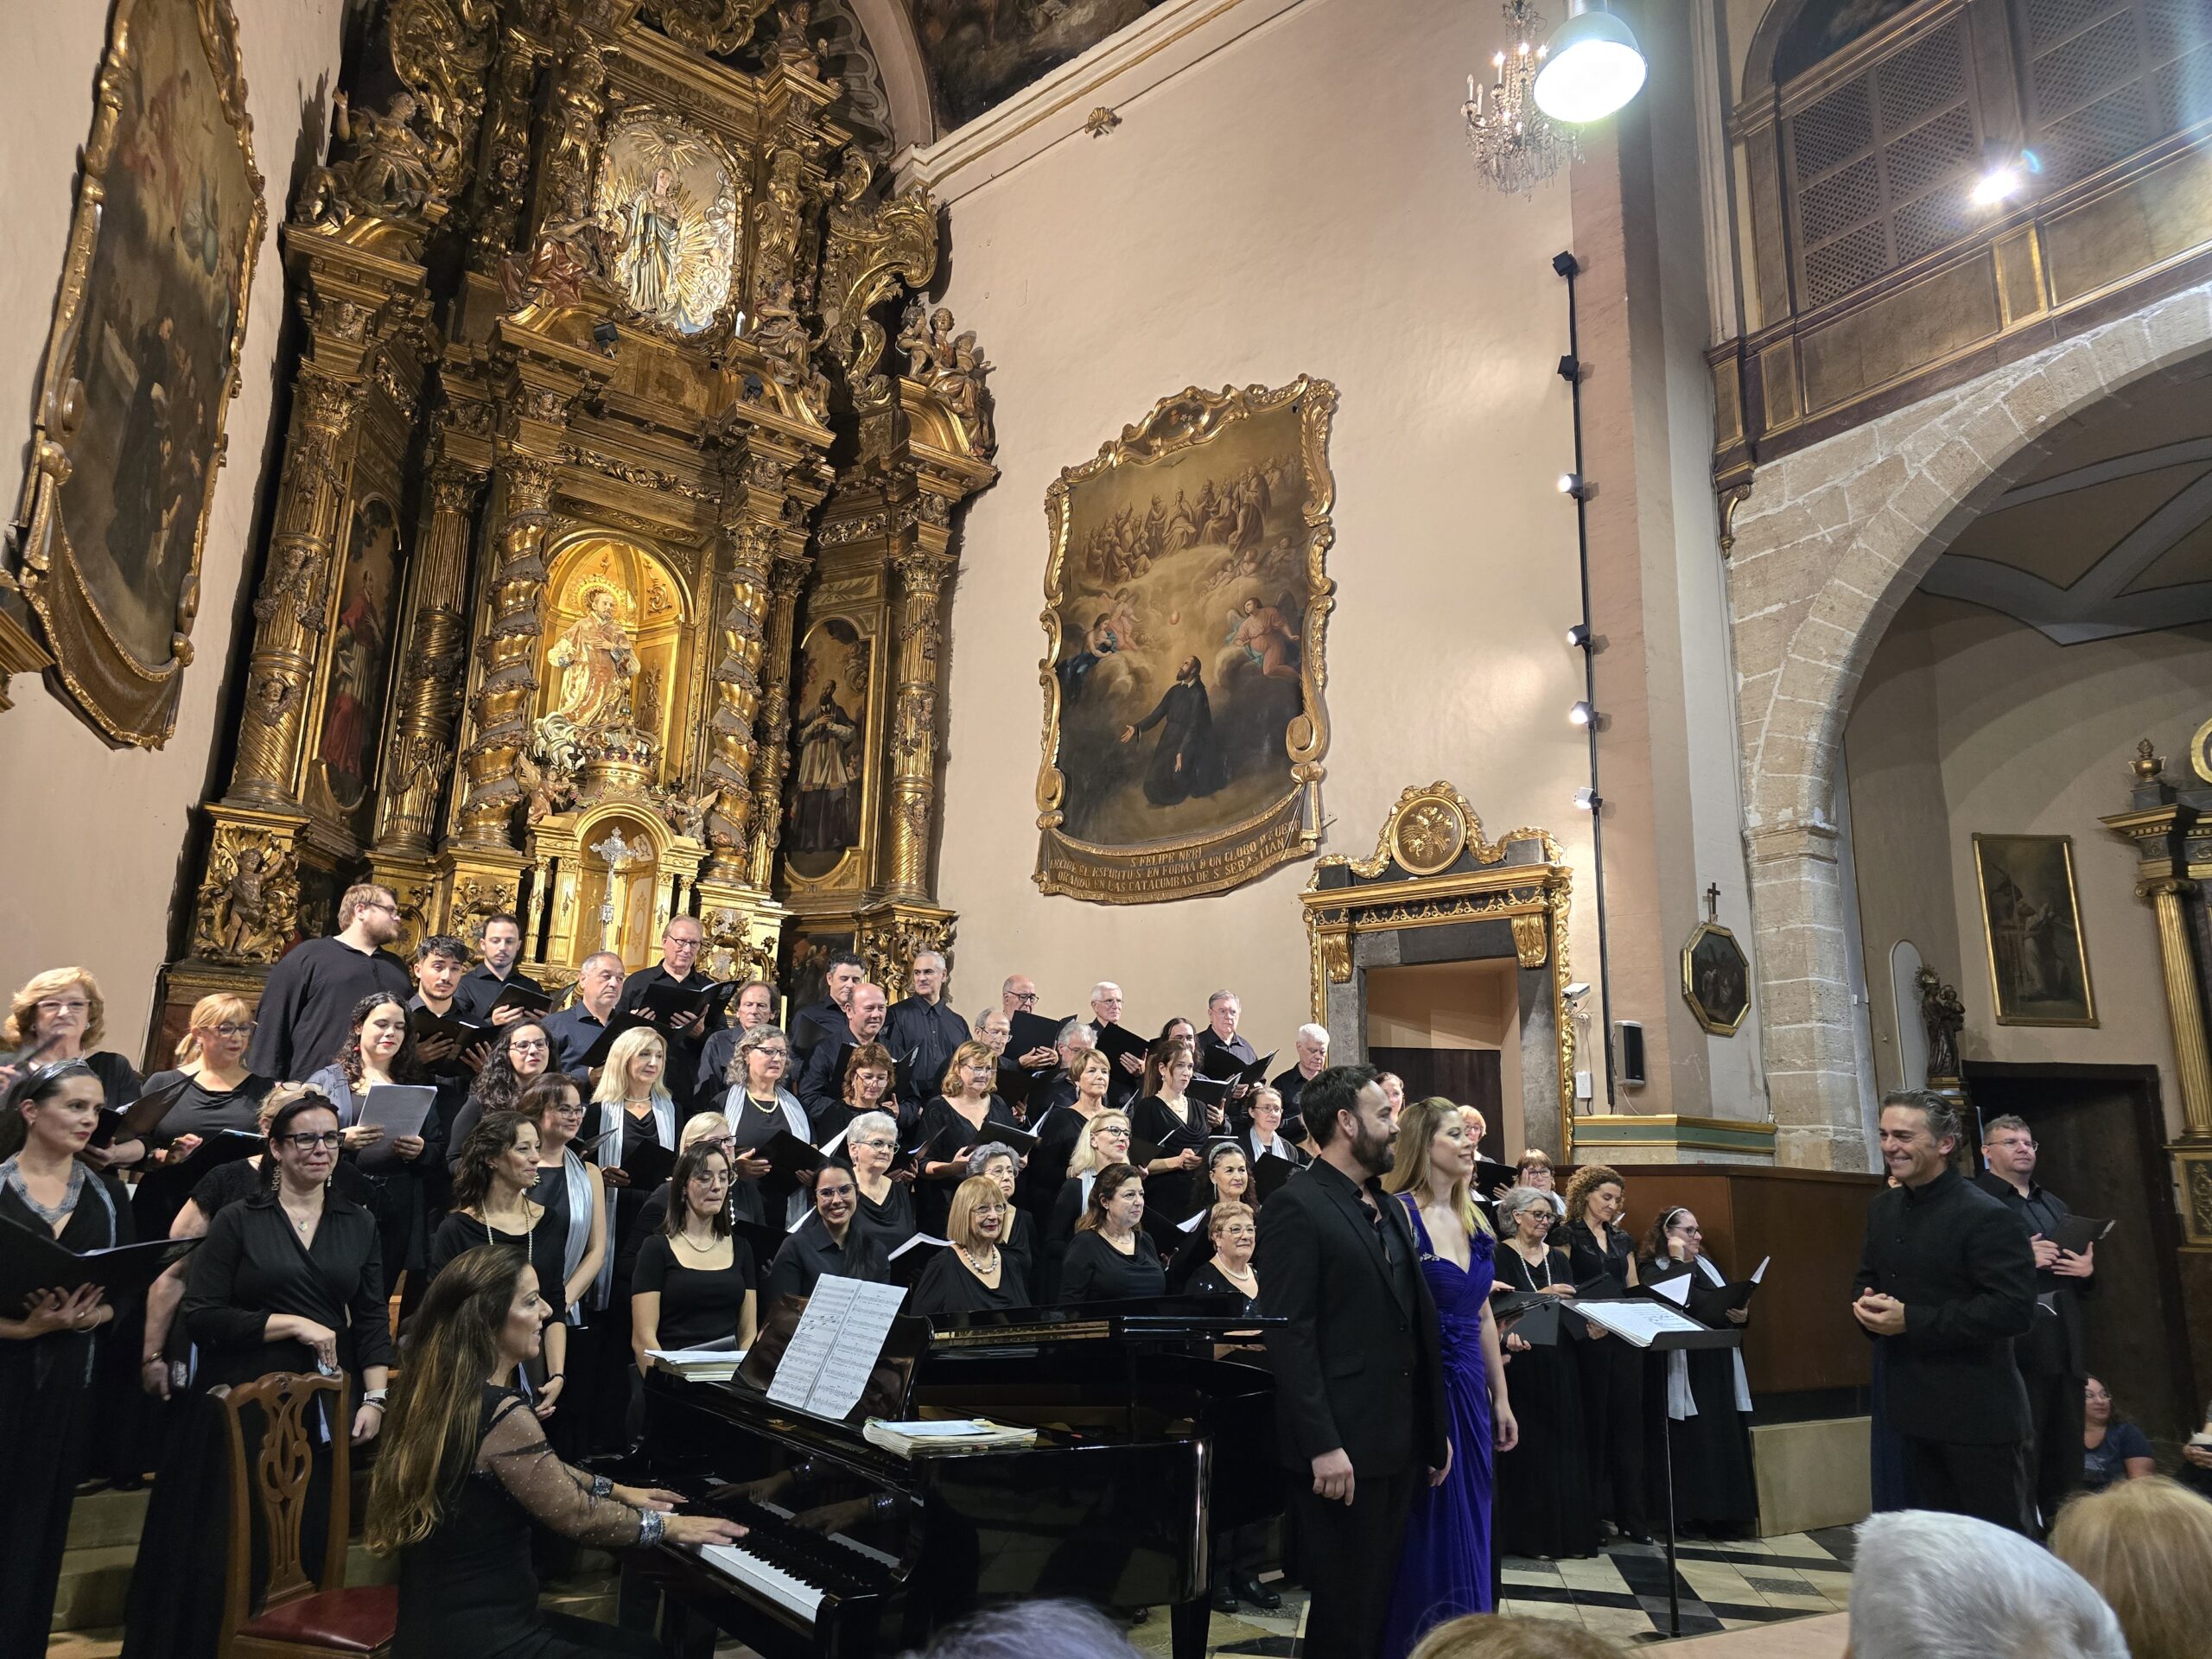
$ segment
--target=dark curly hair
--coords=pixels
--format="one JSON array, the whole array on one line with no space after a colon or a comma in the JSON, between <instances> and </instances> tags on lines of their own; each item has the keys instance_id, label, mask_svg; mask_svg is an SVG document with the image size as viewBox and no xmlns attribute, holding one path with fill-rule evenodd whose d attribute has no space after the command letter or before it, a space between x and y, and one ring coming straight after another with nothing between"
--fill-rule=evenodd
<instances>
[{"instance_id":1,"label":"dark curly hair","mask_svg":"<svg viewBox=\"0 0 2212 1659\"><path fill-rule=\"evenodd\" d=\"M513 1147L523 1128L537 1133L537 1124L517 1111L503 1110L486 1114L476 1124L463 1146L452 1187L452 1209L458 1211L479 1209L491 1188L491 1166L494 1160Z\"/></svg>"},{"instance_id":2,"label":"dark curly hair","mask_svg":"<svg viewBox=\"0 0 2212 1659\"><path fill-rule=\"evenodd\" d=\"M518 1032L532 1028L547 1039L549 1057L547 1070L541 1076L551 1075L551 1039L542 1021L524 1019L510 1023L495 1039L493 1048L470 1088L469 1097L484 1113L517 1109L527 1084L514 1069L511 1050L512 1039Z\"/></svg>"},{"instance_id":3,"label":"dark curly hair","mask_svg":"<svg viewBox=\"0 0 2212 1659\"><path fill-rule=\"evenodd\" d=\"M363 998L354 1005L348 1020L348 1034L334 1062L351 1087L359 1085L364 1075L360 1048L361 1032L367 1020L378 1007L389 1004L406 1013L405 1001L392 993L375 992ZM423 1071L415 1053L415 1044L410 1024L405 1028L399 1049L395 1053L389 1071L395 1082L410 1083L419 1081Z\"/></svg>"}]
</instances>

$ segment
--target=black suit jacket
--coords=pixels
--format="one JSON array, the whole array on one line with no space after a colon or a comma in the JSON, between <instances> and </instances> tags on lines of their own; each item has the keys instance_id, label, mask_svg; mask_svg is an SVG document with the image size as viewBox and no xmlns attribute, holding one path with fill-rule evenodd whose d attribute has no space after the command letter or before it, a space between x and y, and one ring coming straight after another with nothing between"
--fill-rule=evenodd
<instances>
[{"instance_id":1,"label":"black suit jacket","mask_svg":"<svg viewBox=\"0 0 2212 1659\"><path fill-rule=\"evenodd\" d=\"M2024 1374L2032 1376L2065 1375L2081 1376L2086 1374L2086 1330L2080 1298L2094 1293L2096 1281L2061 1277L2054 1269L2037 1268L2036 1285L2039 1306L2030 1333L2015 1344L2015 1358ZM2071 1212L2060 1197L2032 1181L2026 1198L2004 1178L1985 1169L1975 1179L1975 1185L1998 1199L2027 1233L2050 1237Z\"/></svg>"},{"instance_id":2,"label":"black suit jacket","mask_svg":"<svg viewBox=\"0 0 2212 1659\"><path fill-rule=\"evenodd\" d=\"M1872 1199L1855 1291L1876 1290L1904 1303L1907 1326L1900 1336L1885 1338L1885 1404L1891 1426L1906 1436L1965 1444L1999 1444L2027 1439L2030 1430L2027 1395L2014 1362L2013 1338L2027 1335L2036 1310L2033 1255L2024 1229L1999 1200L1948 1170L1922 1188L1887 1188Z\"/></svg>"},{"instance_id":3,"label":"black suit jacket","mask_svg":"<svg viewBox=\"0 0 2212 1659\"><path fill-rule=\"evenodd\" d=\"M1315 1456L1342 1447L1357 1476L1385 1477L1445 1465L1447 1418L1436 1311L1418 1265L1418 1245L1401 1205L1369 1185L1390 1234L1393 1259L1389 1261L1353 1183L1332 1166L1318 1160L1304 1175L1283 1186L1261 1210L1257 1262L1262 1313L1288 1321L1267 1330L1266 1344L1275 1379L1279 1452L1288 1468L1305 1471Z\"/></svg>"}]
</instances>

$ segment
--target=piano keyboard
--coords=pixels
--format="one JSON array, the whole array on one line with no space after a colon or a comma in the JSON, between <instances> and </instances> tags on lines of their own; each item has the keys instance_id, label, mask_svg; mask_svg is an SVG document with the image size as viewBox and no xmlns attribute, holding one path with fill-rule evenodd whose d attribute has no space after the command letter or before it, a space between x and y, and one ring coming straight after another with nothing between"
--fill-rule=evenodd
<instances>
[{"instance_id":1,"label":"piano keyboard","mask_svg":"<svg viewBox=\"0 0 2212 1659\"><path fill-rule=\"evenodd\" d=\"M742 1543L701 1545L698 1553L702 1561L749 1591L810 1623L817 1622L824 1592L789 1573L747 1548Z\"/></svg>"}]
</instances>

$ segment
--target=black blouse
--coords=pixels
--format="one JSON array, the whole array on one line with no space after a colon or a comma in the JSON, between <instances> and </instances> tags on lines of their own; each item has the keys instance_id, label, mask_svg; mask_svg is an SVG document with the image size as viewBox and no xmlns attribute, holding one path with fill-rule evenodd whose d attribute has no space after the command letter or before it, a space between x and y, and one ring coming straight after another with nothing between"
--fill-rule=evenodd
<instances>
[{"instance_id":1,"label":"black blouse","mask_svg":"<svg viewBox=\"0 0 2212 1659\"><path fill-rule=\"evenodd\" d=\"M1126 1256L1105 1241L1103 1235L1096 1230L1078 1230L1068 1245L1061 1271L1058 1296L1062 1304L1100 1300L1116 1300L1162 1296L1166 1291L1165 1267L1153 1241L1141 1231L1136 1234L1135 1255Z\"/></svg>"},{"instance_id":2,"label":"black blouse","mask_svg":"<svg viewBox=\"0 0 2212 1659\"><path fill-rule=\"evenodd\" d=\"M140 1092L150 1095L182 1080L182 1091L151 1133L151 1141L164 1145L188 1135L206 1135L228 1129L257 1133L259 1105L275 1085L275 1080L249 1072L234 1090L212 1088L197 1077L183 1078L181 1071L169 1070L147 1077Z\"/></svg>"},{"instance_id":3,"label":"black blouse","mask_svg":"<svg viewBox=\"0 0 2212 1659\"><path fill-rule=\"evenodd\" d=\"M658 1294L661 1298L655 1344L663 1350L676 1350L736 1335L741 1327L745 1298L754 1287L754 1263L750 1248L742 1237L731 1236L732 1262L727 1268L704 1269L685 1266L677 1257L667 1234L656 1232L641 1243L632 1285L632 1294Z\"/></svg>"},{"instance_id":4,"label":"black blouse","mask_svg":"<svg viewBox=\"0 0 2212 1659\"><path fill-rule=\"evenodd\" d=\"M1628 1275L1634 1254L1634 1240L1624 1229L1608 1227L1605 1248L1601 1250L1586 1222L1579 1220L1567 1224L1569 1255L1574 1284L1586 1294L1624 1295L1629 1289Z\"/></svg>"},{"instance_id":5,"label":"black blouse","mask_svg":"<svg viewBox=\"0 0 2212 1659\"><path fill-rule=\"evenodd\" d=\"M120 1184L111 1176L81 1162L74 1166L75 1197L59 1233L32 1207L4 1173L0 1173L0 1225L12 1224L48 1236L77 1254L133 1243L132 1212ZM91 1382L93 1347L101 1332L58 1330L33 1339L0 1342L0 1401L14 1406L24 1403L31 1379L73 1375L81 1382ZM38 1434L44 1426L20 1419L7 1425L10 1434ZM0 1163L0 1172L8 1172L14 1160Z\"/></svg>"},{"instance_id":6,"label":"black blouse","mask_svg":"<svg viewBox=\"0 0 2212 1659\"><path fill-rule=\"evenodd\" d=\"M955 1248L937 1249L934 1258L921 1274L908 1301L906 1312L925 1317L939 1316L1027 1307L1033 1305L1026 1281L1014 1258L1001 1250L1000 1286L994 1291L963 1263Z\"/></svg>"},{"instance_id":7,"label":"black blouse","mask_svg":"<svg viewBox=\"0 0 2212 1659\"><path fill-rule=\"evenodd\" d=\"M1193 1271L1185 1286L1185 1293L1192 1295L1224 1296L1235 1299L1238 1305L1236 1311L1239 1315L1257 1316L1261 1311L1258 1299L1249 1296L1224 1275L1212 1260L1209 1259Z\"/></svg>"},{"instance_id":8,"label":"black blouse","mask_svg":"<svg viewBox=\"0 0 2212 1659\"><path fill-rule=\"evenodd\" d=\"M296 1339L265 1341L264 1330L271 1316L300 1316L339 1333L341 1363L353 1374L392 1363L378 1224L368 1211L333 1192L328 1192L311 1243L304 1246L273 1190L228 1206L212 1218L207 1237L190 1256L182 1315L188 1332L200 1351L198 1382L202 1388L244 1383L276 1372L315 1372L313 1345Z\"/></svg>"},{"instance_id":9,"label":"black blouse","mask_svg":"<svg viewBox=\"0 0 2212 1659\"><path fill-rule=\"evenodd\" d=\"M924 1162L955 1162L963 1154L995 1138L995 1128L1018 1128L1011 1107L995 1093L987 1099L985 1118L980 1128L971 1123L944 1096L933 1096L924 1107L917 1139L926 1145L931 1141ZM964 1175L957 1171L950 1176L918 1180L916 1190L917 1220L923 1231L942 1236L949 1215L951 1198Z\"/></svg>"},{"instance_id":10,"label":"black blouse","mask_svg":"<svg viewBox=\"0 0 2212 1659\"><path fill-rule=\"evenodd\" d=\"M893 1180L880 1204L868 1198L864 1191L857 1191L856 1219L866 1224L881 1242L887 1252L912 1237L918 1230L912 1193L906 1184Z\"/></svg>"},{"instance_id":11,"label":"black blouse","mask_svg":"<svg viewBox=\"0 0 2212 1659\"><path fill-rule=\"evenodd\" d=\"M505 1246L525 1254L537 1274L540 1294L551 1310L552 1320L561 1321L566 1314L565 1268L567 1228L565 1217L556 1225L550 1215L542 1215L527 1233L513 1233L491 1227L487 1223L458 1211L447 1214L432 1236L427 1259L428 1278L433 1281L453 1260L468 1249L491 1244Z\"/></svg>"},{"instance_id":12,"label":"black blouse","mask_svg":"<svg viewBox=\"0 0 2212 1659\"><path fill-rule=\"evenodd\" d=\"M1137 1102L1131 1114L1133 1136L1152 1142L1171 1154L1194 1144L1202 1149L1208 1134L1204 1107L1195 1100L1185 1098L1188 1119L1179 1116L1158 1096L1147 1096ZM1210 1192L1203 1163L1192 1169L1145 1175L1147 1219L1154 1227L1180 1222L1198 1206L1203 1192Z\"/></svg>"},{"instance_id":13,"label":"black blouse","mask_svg":"<svg viewBox=\"0 0 2212 1659\"><path fill-rule=\"evenodd\" d=\"M249 1159L238 1159L213 1167L193 1187L188 1198L198 1208L204 1221L211 1222L216 1214L233 1204L248 1200L267 1189L262 1167ZM342 1160L333 1167L333 1192L374 1214L373 1191L355 1166Z\"/></svg>"}]
</instances>

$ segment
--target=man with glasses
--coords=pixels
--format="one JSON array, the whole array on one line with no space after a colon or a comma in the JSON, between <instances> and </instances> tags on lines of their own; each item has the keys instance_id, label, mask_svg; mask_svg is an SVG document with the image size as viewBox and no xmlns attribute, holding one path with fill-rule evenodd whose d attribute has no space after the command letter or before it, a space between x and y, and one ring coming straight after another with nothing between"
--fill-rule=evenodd
<instances>
[{"instance_id":1,"label":"man with glasses","mask_svg":"<svg viewBox=\"0 0 2212 1659\"><path fill-rule=\"evenodd\" d=\"M703 947L703 928L696 916L671 916L661 937L661 962L629 976L623 988L617 1011L640 1009L649 989L663 983L691 992L702 992L715 982L696 965ZM687 1115L692 1108L702 1050L709 1030L703 1012L695 1011L656 1021L669 1047L664 1076L680 1112Z\"/></svg>"},{"instance_id":2,"label":"man with glasses","mask_svg":"<svg viewBox=\"0 0 2212 1659\"><path fill-rule=\"evenodd\" d=\"M858 1189L850 1169L831 1163L822 1169L814 1185L814 1210L785 1239L769 1269L766 1300L770 1302L783 1295L810 1297L821 1276L868 1279L881 1277L882 1249L866 1224L857 1219Z\"/></svg>"},{"instance_id":3,"label":"man with glasses","mask_svg":"<svg viewBox=\"0 0 2212 1659\"><path fill-rule=\"evenodd\" d=\"M503 1026L524 1016L525 1010L514 1003L493 1012L493 1004L509 984L543 993L541 982L517 968L523 941L521 925L514 915L503 912L490 917L483 925L480 938L483 963L462 976L454 997L464 1018Z\"/></svg>"},{"instance_id":4,"label":"man with glasses","mask_svg":"<svg viewBox=\"0 0 2212 1659\"><path fill-rule=\"evenodd\" d=\"M336 935L302 943L273 967L256 1013L257 1027L245 1060L247 1070L281 1082L299 1081L336 1060L349 1034L351 1011L366 995L381 992L404 1002L413 994L408 970L399 959L383 949L404 931L396 894L381 886L365 884L348 887L339 902Z\"/></svg>"},{"instance_id":5,"label":"man with glasses","mask_svg":"<svg viewBox=\"0 0 2212 1659\"><path fill-rule=\"evenodd\" d=\"M2063 1199L2035 1183L2038 1145L2024 1120L2007 1114L1992 1119L1984 1126L1982 1152L1987 1167L1974 1183L2002 1203L2028 1236L2037 1269L2037 1312L2029 1333L2013 1344L2015 1359L2028 1394L2032 1431L2030 1454L2031 1484L2046 1530L2065 1498L2082 1485L2084 1459L2083 1414L2087 1372L2082 1311L2078 1298L2094 1289L2094 1244L2076 1254L2061 1248L2056 1237L2070 1212Z\"/></svg>"},{"instance_id":6,"label":"man with glasses","mask_svg":"<svg viewBox=\"0 0 2212 1659\"><path fill-rule=\"evenodd\" d=\"M728 1025L709 1036L702 1047L695 1081L696 1096L703 1099L714 1097L727 1087L727 1068L744 1033L756 1027L775 1023L776 989L768 981L756 979L745 982L730 1003Z\"/></svg>"},{"instance_id":7,"label":"man with glasses","mask_svg":"<svg viewBox=\"0 0 2212 1659\"><path fill-rule=\"evenodd\" d=\"M1008 977L1002 984L1002 1011L1009 1020L1016 1014L1036 1014L1039 995L1033 978L1026 975L1017 974ZM1039 1046L1019 1056L1016 1063L1020 1066L1032 1071L1052 1066L1059 1062L1053 1048Z\"/></svg>"},{"instance_id":8,"label":"man with glasses","mask_svg":"<svg viewBox=\"0 0 2212 1659\"><path fill-rule=\"evenodd\" d=\"M912 970L912 994L890 1007L882 1040L901 1065L896 1086L903 1120L918 1116L925 1102L938 1093L943 1076L956 1049L971 1039L967 1021L944 1001L946 964L944 956L934 950L917 954Z\"/></svg>"}]
</instances>

